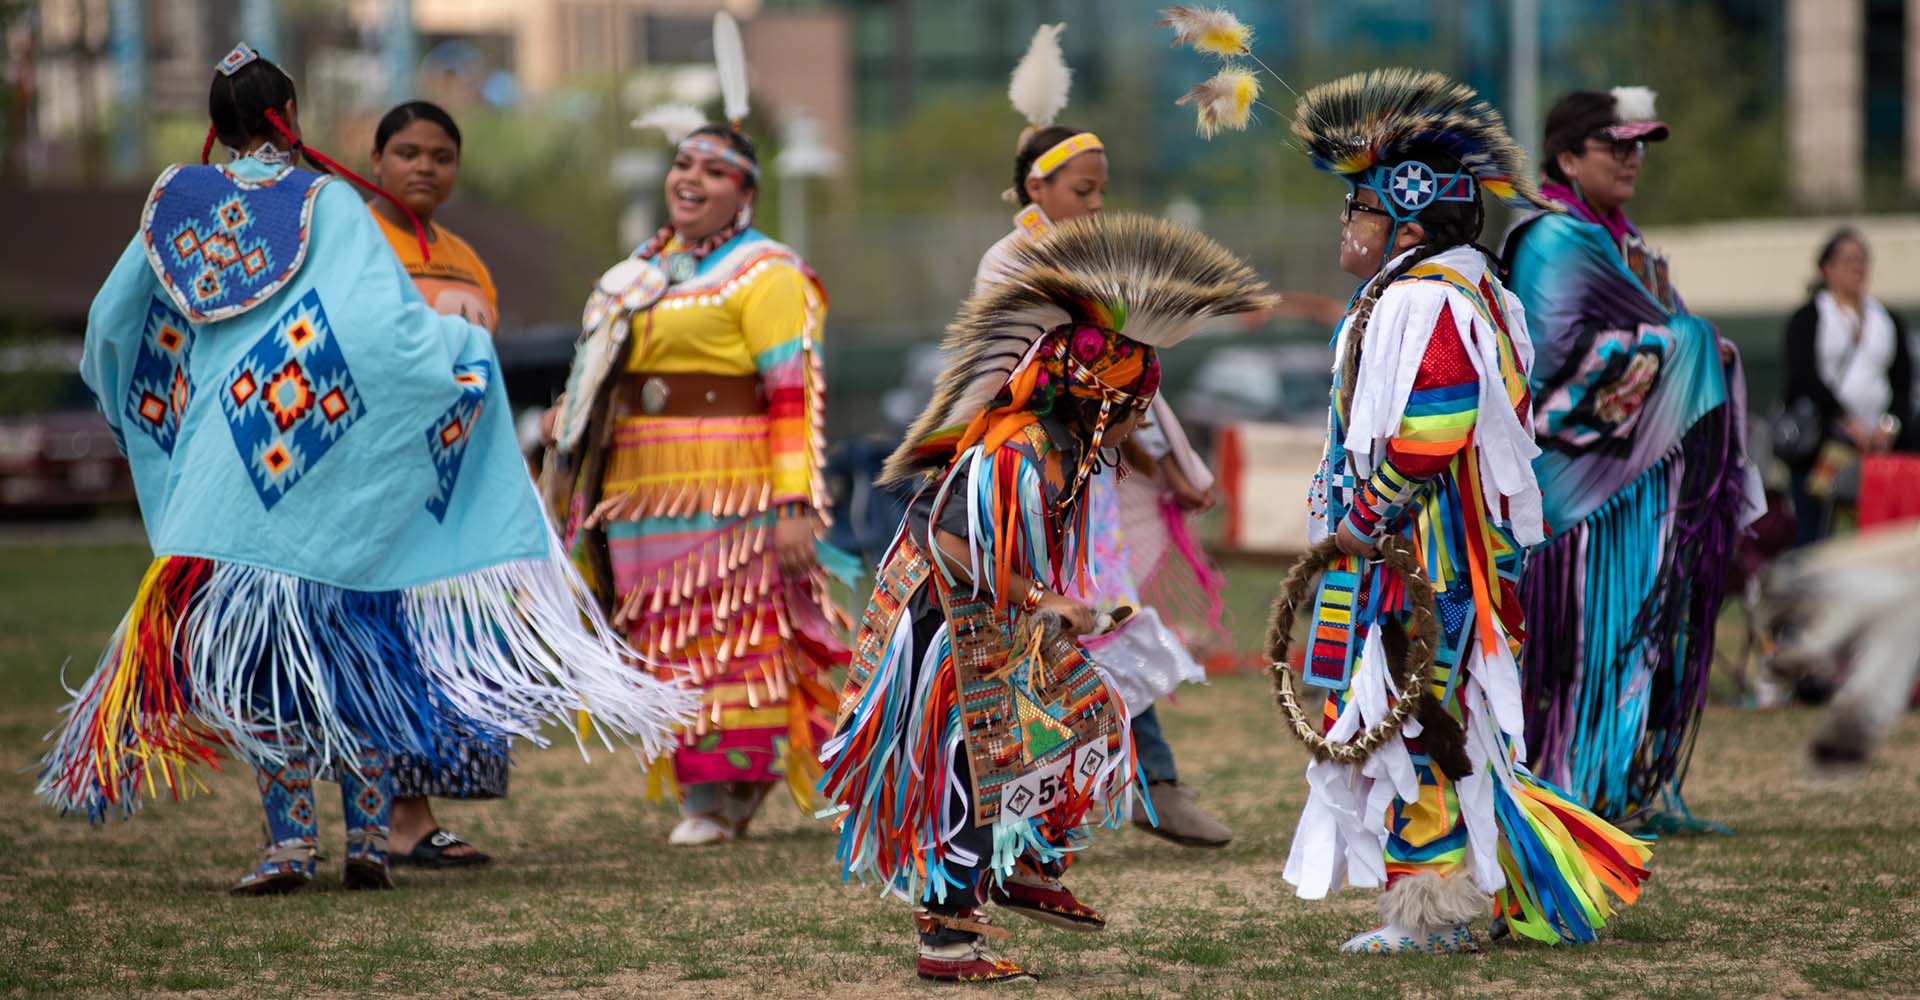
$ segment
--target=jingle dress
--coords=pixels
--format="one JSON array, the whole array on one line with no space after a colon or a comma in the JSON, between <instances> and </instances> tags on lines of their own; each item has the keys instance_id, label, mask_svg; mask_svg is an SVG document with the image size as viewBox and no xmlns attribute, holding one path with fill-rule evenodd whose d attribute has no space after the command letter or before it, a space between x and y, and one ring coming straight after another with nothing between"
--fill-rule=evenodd
<instances>
[{"instance_id":1,"label":"jingle dress","mask_svg":"<svg viewBox=\"0 0 1920 1000\"><path fill-rule=\"evenodd\" d=\"M647 665L683 668L699 683L702 710L681 734L671 761L671 779L680 787L722 782L785 782L798 805L811 810L819 744L827 734L837 701L821 674L846 662L843 613L830 601L825 575L788 579L777 564L772 532L778 516L826 512L820 472L825 399L818 350L828 300L819 281L792 250L748 228L704 255L681 280L668 283L652 303L633 310L617 304L610 322L630 328L603 399L593 405L595 431L587 445L601 460L583 464L570 500L563 500L572 548ZM726 417L648 415L645 382L656 375L662 387L680 376L757 380L757 405ZM816 546L823 566L844 578L854 575L850 559L822 543ZM665 270L686 259L677 236L644 262ZM598 509L603 529L586 517ZM666 775L656 767L655 790Z\"/></svg>"},{"instance_id":2,"label":"jingle dress","mask_svg":"<svg viewBox=\"0 0 1920 1000\"><path fill-rule=\"evenodd\" d=\"M1324 540L1344 522L1363 539L1397 535L1411 544L1435 592L1441 634L1430 691L1445 715L1420 717L1452 732L1451 753L1427 745L1439 735L1411 725L1359 766L1315 760L1307 768L1310 790L1283 875L1302 898L1322 898L1345 885L1382 888L1419 873L1469 880L1516 934L1549 943L1591 941L1610 913L1607 891L1631 903L1646 872L1648 850L1529 773L1519 755L1524 743L1517 654L1526 636L1517 589L1524 545L1540 538L1539 498L1528 462L1533 454L1527 374L1532 357L1524 311L1472 247L1458 247L1423 260L1381 292L1364 334L1343 321L1334 356L1346 359L1351 338L1364 336L1354 372L1337 363L1326 453L1309 497L1310 539ZM1396 697L1408 596L1396 578L1343 556L1324 577L1318 590L1306 682L1330 690L1324 721L1329 740L1345 741L1380 721ZM1350 403L1339 388L1352 384Z\"/></svg>"}]
</instances>

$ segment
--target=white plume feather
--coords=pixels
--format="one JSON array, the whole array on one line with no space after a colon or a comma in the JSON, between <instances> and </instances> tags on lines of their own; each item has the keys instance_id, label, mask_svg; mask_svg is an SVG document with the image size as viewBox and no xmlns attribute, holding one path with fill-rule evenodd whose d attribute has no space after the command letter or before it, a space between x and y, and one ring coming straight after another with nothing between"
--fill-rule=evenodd
<instances>
[{"instance_id":1,"label":"white plume feather","mask_svg":"<svg viewBox=\"0 0 1920 1000\"><path fill-rule=\"evenodd\" d=\"M677 145L694 131L708 123L706 115L697 108L687 104L671 103L652 108L633 120L631 126L637 129L658 129L664 134L669 143Z\"/></svg>"},{"instance_id":2,"label":"white plume feather","mask_svg":"<svg viewBox=\"0 0 1920 1000\"><path fill-rule=\"evenodd\" d=\"M1067 104L1071 81L1071 72L1065 61L1058 38L1066 24L1040 25L1035 32L1027 50L1011 74L1008 93L1013 106L1035 129L1050 125Z\"/></svg>"},{"instance_id":3,"label":"white plume feather","mask_svg":"<svg viewBox=\"0 0 1920 1000\"><path fill-rule=\"evenodd\" d=\"M713 37L716 69L720 79L725 117L730 122L741 122L749 115L749 96L746 58L738 23L732 15L723 10L715 13Z\"/></svg>"},{"instance_id":4,"label":"white plume feather","mask_svg":"<svg viewBox=\"0 0 1920 1000\"><path fill-rule=\"evenodd\" d=\"M1655 91L1643 86L1614 87L1610 92L1614 101L1614 110L1616 119L1621 122L1651 121L1656 119L1655 103L1657 95Z\"/></svg>"}]
</instances>

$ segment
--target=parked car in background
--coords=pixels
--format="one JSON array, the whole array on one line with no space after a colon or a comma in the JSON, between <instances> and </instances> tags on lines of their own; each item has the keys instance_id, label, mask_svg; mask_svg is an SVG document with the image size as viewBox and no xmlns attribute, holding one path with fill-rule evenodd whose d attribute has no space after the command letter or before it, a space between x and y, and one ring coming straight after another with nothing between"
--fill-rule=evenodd
<instances>
[{"instance_id":1,"label":"parked car in background","mask_svg":"<svg viewBox=\"0 0 1920 1000\"><path fill-rule=\"evenodd\" d=\"M540 417L564 389L580 331L570 324L546 324L495 337L495 347L522 452L537 469L541 454Z\"/></svg>"},{"instance_id":2,"label":"parked car in background","mask_svg":"<svg viewBox=\"0 0 1920 1000\"><path fill-rule=\"evenodd\" d=\"M135 497L131 472L110 429L78 373L82 347L78 342L44 341L0 347L0 515L8 518L86 513L103 506L132 503Z\"/></svg>"},{"instance_id":3,"label":"parked car in background","mask_svg":"<svg viewBox=\"0 0 1920 1000\"><path fill-rule=\"evenodd\" d=\"M907 348L902 361L899 382L881 396L881 412L890 434L899 437L919 415L933 395L934 387L944 365L944 355L937 344L918 343Z\"/></svg>"},{"instance_id":4,"label":"parked car in background","mask_svg":"<svg viewBox=\"0 0 1920 1000\"><path fill-rule=\"evenodd\" d=\"M1189 426L1210 430L1233 423L1324 423L1330 383L1330 359L1325 348L1298 343L1269 345L1237 345L1214 348L1202 355L1194 372L1174 398L1176 411Z\"/></svg>"}]
</instances>

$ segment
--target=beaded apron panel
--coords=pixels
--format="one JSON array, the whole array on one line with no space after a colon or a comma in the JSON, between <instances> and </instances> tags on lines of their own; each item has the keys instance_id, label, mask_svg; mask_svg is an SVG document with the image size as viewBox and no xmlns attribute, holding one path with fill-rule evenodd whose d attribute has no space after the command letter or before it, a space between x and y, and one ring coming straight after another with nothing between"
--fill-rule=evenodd
<instances>
[{"instance_id":1,"label":"beaded apron panel","mask_svg":"<svg viewBox=\"0 0 1920 1000\"><path fill-rule=\"evenodd\" d=\"M950 632L966 745L972 769L975 825L989 825L999 817L1002 788L1023 774L1071 756L1082 746L1096 742L1109 756L1117 750L1122 728L1115 701L1082 649L1064 634L1044 646L1015 639L1023 633L1008 614L966 594L942 594Z\"/></svg>"}]
</instances>

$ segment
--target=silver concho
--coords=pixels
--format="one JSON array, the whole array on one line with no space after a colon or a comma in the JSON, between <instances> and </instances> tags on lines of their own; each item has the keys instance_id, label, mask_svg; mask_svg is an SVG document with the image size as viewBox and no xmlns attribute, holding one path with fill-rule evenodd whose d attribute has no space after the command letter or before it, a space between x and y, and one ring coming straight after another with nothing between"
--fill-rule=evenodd
<instances>
[{"instance_id":1,"label":"silver concho","mask_svg":"<svg viewBox=\"0 0 1920 1000\"><path fill-rule=\"evenodd\" d=\"M692 254L681 253L670 256L667 260L667 270L670 281L675 284L682 283L694 277L698 263Z\"/></svg>"},{"instance_id":2,"label":"silver concho","mask_svg":"<svg viewBox=\"0 0 1920 1000\"><path fill-rule=\"evenodd\" d=\"M669 385L658 376L650 376L643 381L640 390L640 402L643 413L650 415L657 415L665 411L670 392Z\"/></svg>"}]
</instances>

